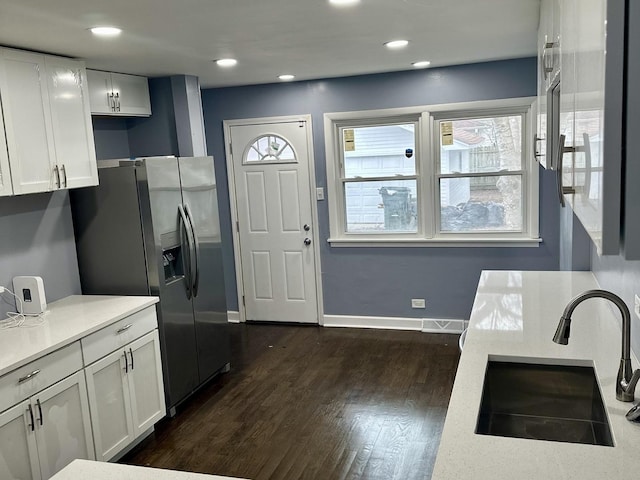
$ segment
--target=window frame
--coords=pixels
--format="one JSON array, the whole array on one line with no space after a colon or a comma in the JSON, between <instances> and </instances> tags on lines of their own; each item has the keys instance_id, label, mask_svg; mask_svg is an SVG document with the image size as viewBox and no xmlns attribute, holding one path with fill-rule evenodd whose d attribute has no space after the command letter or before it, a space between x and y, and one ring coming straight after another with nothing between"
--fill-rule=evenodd
<instances>
[{"instance_id":1,"label":"window frame","mask_svg":"<svg viewBox=\"0 0 640 480\"><path fill-rule=\"evenodd\" d=\"M363 111L324 113L325 148L327 177L327 197L329 205L330 229L329 244L338 247L361 246L390 246L483 247L494 246L517 247L536 247L543 241L539 238L538 165L532 154L535 97L519 98ZM522 172L522 206L523 222L521 232L441 232L439 169L440 161L439 122L464 118L488 117L493 116L522 115L522 151L523 159ZM346 231L346 212L342 157L342 129L352 127L406 123L416 123L415 146L418 207L417 232L392 232L366 233Z\"/></svg>"}]
</instances>

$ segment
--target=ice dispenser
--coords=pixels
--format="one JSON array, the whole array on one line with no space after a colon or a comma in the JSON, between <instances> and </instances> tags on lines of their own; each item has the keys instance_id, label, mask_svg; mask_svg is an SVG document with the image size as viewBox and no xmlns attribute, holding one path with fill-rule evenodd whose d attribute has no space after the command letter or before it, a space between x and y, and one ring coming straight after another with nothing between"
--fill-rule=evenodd
<instances>
[{"instance_id":1,"label":"ice dispenser","mask_svg":"<svg viewBox=\"0 0 640 480\"><path fill-rule=\"evenodd\" d=\"M163 249L163 256L164 276L165 284L168 284L176 280L184 277L184 273L181 246L177 246L169 248Z\"/></svg>"}]
</instances>

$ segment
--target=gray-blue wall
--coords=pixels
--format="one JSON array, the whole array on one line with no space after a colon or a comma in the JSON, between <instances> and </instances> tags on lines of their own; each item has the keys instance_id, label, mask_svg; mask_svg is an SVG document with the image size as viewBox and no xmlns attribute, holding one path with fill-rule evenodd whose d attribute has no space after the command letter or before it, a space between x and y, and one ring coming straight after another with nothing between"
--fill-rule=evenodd
<instances>
[{"instance_id":1,"label":"gray-blue wall","mask_svg":"<svg viewBox=\"0 0 640 480\"><path fill-rule=\"evenodd\" d=\"M48 303L70 295L81 293L68 191L0 198L0 284L12 290L12 277L19 275L33 275L42 276ZM13 306L0 301L0 318L5 318L6 311L13 311ZM9 294L4 294L1 298L10 299Z\"/></svg>"},{"instance_id":2,"label":"gray-blue wall","mask_svg":"<svg viewBox=\"0 0 640 480\"><path fill-rule=\"evenodd\" d=\"M317 186L326 187L323 116L327 112L363 110L530 96L536 96L536 60L531 58L423 70L290 83L203 90L202 95L208 150L214 157L219 190L225 261L227 303L230 310L238 310L232 246L231 222L223 137L223 120L286 115L311 114ZM481 269L557 270L559 265L559 217L553 173L540 169L540 232L544 242L537 248L331 248L326 241L329 236L327 200L318 202L322 278L325 314L445 318L468 319ZM410 309L410 298L427 298L427 311Z\"/></svg>"}]
</instances>

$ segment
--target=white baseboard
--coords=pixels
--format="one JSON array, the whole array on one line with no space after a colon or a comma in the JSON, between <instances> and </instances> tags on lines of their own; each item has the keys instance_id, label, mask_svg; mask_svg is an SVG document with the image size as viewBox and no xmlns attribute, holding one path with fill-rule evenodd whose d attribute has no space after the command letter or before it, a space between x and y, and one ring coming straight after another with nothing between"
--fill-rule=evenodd
<instances>
[{"instance_id":1,"label":"white baseboard","mask_svg":"<svg viewBox=\"0 0 640 480\"><path fill-rule=\"evenodd\" d=\"M229 311L227 312L228 322L231 323L241 323L240 317L240 313L237 311Z\"/></svg>"},{"instance_id":2,"label":"white baseboard","mask_svg":"<svg viewBox=\"0 0 640 480\"><path fill-rule=\"evenodd\" d=\"M432 333L453 333L458 334L462 332L466 326L466 320L446 319L432 319L389 317L355 316L337 315L324 315L324 327L363 328L417 331Z\"/></svg>"}]
</instances>

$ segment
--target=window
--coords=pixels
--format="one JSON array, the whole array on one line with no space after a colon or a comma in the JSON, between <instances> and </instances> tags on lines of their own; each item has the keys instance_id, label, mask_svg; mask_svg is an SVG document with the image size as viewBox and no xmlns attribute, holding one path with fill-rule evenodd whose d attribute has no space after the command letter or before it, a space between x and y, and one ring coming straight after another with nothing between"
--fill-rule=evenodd
<instances>
[{"instance_id":1,"label":"window","mask_svg":"<svg viewBox=\"0 0 640 480\"><path fill-rule=\"evenodd\" d=\"M537 199L537 166L530 154L531 99L508 100L377 111L325 114L328 186L331 223L331 243L337 246L379 244L471 245L538 244Z\"/></svg>"}]
</instances>

